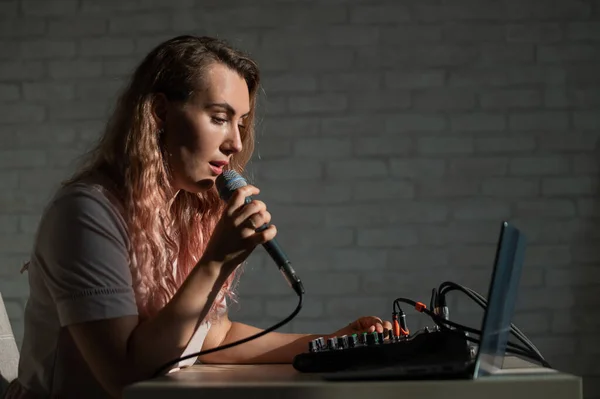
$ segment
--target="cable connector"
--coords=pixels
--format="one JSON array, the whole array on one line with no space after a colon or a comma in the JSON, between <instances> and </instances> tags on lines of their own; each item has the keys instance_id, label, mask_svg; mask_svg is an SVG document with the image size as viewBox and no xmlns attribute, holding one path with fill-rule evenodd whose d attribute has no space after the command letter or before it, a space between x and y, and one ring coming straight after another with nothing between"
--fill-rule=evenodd
<instances>
[{"instance_id":1,"label":"cable connector","mask_svg":"<svg viewBox=\"0 0 600 399\"><path fill-rule=\"evenodd\" d=\"M395 337L397 338L401 337L408 336L410 333L407 327L406 318L405 314L401 309L400 312L394 312L392 317L393 321L393 332Z\"/></svg>"},{"instance_id":2,"label":"cable connector","mask_svg":"<svg viewBox=\"0 0 600 399\"><path fill-rule=\"evenodd\" d=\"M449 320L449 309L446 302L444 293L439 292L437 296L436 297L435 308L433 309L433 313L442 318L445 320Z\"/></svg>"}]
</instances>

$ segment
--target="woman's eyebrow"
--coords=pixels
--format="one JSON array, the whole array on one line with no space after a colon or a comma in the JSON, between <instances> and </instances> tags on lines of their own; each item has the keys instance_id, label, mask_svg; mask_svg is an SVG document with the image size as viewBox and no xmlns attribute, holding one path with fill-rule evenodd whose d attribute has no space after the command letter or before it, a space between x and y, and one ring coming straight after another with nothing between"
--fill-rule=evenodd
<instances>
[{"instance_id":1,"label":"woman's eyebrow","mask_svg":"<svg viewBox=\"0 0 600 399\"><path fill-rule=\"evenodd\" d=\"M229 104L225 102L221 103L210 103L206 105L206 108L220 107L225 109L228 113L233 114L235 115L236 113L235 109ZM248 116L249 112L241 116L242 118Z\"/></svg>"}]
</instances>

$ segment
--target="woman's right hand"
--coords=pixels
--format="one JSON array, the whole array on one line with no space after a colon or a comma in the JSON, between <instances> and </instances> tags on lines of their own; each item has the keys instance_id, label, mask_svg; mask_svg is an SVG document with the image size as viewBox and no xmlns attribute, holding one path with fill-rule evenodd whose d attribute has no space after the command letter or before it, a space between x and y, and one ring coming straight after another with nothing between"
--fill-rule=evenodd
<instances>
[{"instance_id":1,"label":"woman's right hand","mask_svg":"<svg viewBox=\"0 0 600 399\"><path fill-rule=\"evenodd\" d=\"M248 257L257 245L262 244L274 238L277 232L275 225L269 225L271 218L264 202L254 199L246 204L245 199L250 196L257 195L260 191L256 186L246 185L234 191L225 208L223 213L214 230L202 258L204 262L221 264L227 274L231 272ZM265 224L269 226L265 229L257 232L256 230Z\"/></svg>"}]
</instances>

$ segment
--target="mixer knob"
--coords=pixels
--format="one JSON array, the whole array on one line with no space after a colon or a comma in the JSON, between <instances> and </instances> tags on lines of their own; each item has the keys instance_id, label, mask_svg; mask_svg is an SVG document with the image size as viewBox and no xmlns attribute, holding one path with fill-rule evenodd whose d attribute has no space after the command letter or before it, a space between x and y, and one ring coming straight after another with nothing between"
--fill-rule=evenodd
<instances>
[{"instance_id":1,"label":"mixer knob","mask_svg":"<svg viewBox=\"0 0 600 399\"><path fill-rule=\"evenodd\" d=\"M340 349L347 349L349 346L347 334L337 338L337 347Z\"/></svg>"},{"instance_id":2,"label":"mixer knob","mask_svg":"<svg viewBox=\"0 0 600 399\"><path fill-rule=\"evenodd\" d=\"M314 353L314 352L318 352L320 348L319 347L318 339L314 339L309 342L309 352Z\"/></svg>"},{"instance_id":3,"label":"mixer knob","mask_svg":"<svg viewBox=\"0 0 600 399\"><path fill-rule=\"evenodd\" d=\"M364 332L363 332L360 337L360 343L364 344L362 345L366 345L368 344L367 339L368 333Z\"/></svg>"},{"instance_id":4,"label":"mixer knob","mask_svg":"<svg viewBox=\"0 0 600 399\"><path fill-rule=\"evenodd\" d=\"M326 347L325 342L323 337L320 337L315 340L317 341L316 343L319 350L323 350L327 348Z\"/></svg>"},{"instance_id":5,"label":"mixer knob","mask_svg":"<svg viewBox=\"0 0 600 399\"><path fill-rule=\"evenodd\" d=\"M378 332L377 334L378 338L378 342L381 344L383 344L384 343L385 335L383 332Z\"/></svg>"},{"instance_id":6,"label":"mixer knob","mask_svg":"<svg viewBox=\"0 0 600 399\"><path fill-rule=\"evenodd\" d=\"M353 348L359 345L359 341L357 333L353 334L349 337L348 338L348 344L350 348Z\"/></svg>"},{"instance_id":7,"label":"mixer knob","mask_svg":"<svg viewBox=\"0 0 600 399\"><path fill-rule=\"evenodd\" d=\"M376 345L378 342L378 337L377 332L374 331L373 333L367 335L367 345Z\"/></svg>"},{"instance_id":8,"label":"mixer knob","mask_svg":"<svg viewBox=\"0 0 600 399\"><path fill-rule=\"evenodd\" d=\"M327 347L329 350L333 350L337 349L336 340L335 338L328 338L327 343Z\"/></svg>"}]
</instances>

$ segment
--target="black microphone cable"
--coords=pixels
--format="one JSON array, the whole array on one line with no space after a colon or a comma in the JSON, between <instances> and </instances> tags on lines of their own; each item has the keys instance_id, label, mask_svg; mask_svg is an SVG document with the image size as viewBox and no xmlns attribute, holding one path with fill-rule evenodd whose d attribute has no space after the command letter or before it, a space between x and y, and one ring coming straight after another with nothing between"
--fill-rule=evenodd
<instances>
[{"instance_id":1,"label":"black microphone cable","mask_svg":"<svg viewBox=\"0 0 600 399\"><path fill-rule=\"evenodd\" d=\"M151 378L155 378L162 374L165 370L177 363L186 359L198 356L198 357L236 346L245 343L263 336L283 326L293 319L301 310L303 301L303 294L298 294L298 303L296 308L287 318L260 332L248 337L217 347L193 353L177 358L166 363L157 369Z\"/></svg>"}]
</instances>

